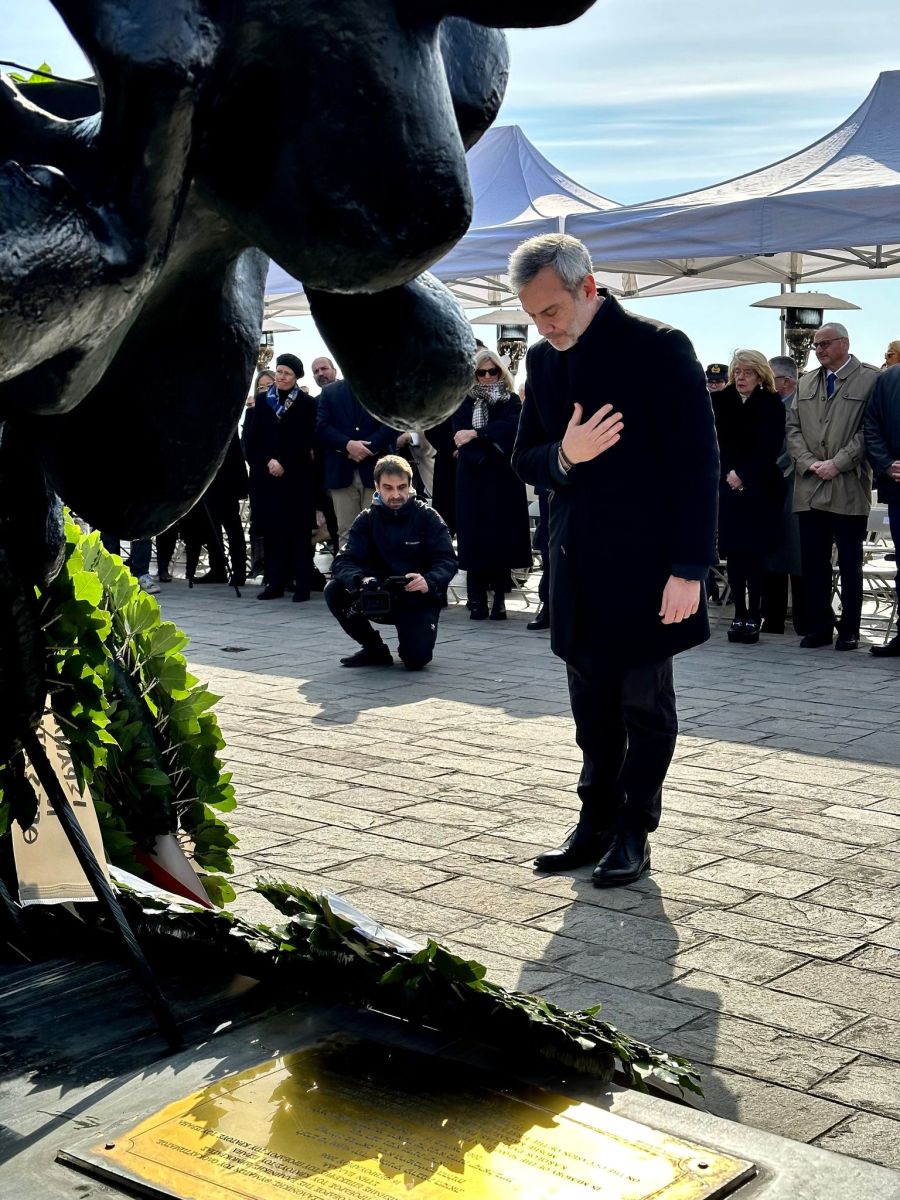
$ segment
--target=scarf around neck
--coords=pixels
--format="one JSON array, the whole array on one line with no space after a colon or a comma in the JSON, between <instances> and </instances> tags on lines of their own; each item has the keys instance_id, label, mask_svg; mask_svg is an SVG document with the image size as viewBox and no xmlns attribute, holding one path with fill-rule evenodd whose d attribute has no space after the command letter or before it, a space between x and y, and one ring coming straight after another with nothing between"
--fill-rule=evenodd
<instances>
[{"instance_id":1,"label":"scarf around neck","mask_svg":"<svg viewBox=\"0 0 900 1200\"><path fill-rule=\"evenodd\" d=\"M282 400L277 388L274 384L269 387L266 397L267 403L272 408L276 416L279 421L296 400L299 395L299 387L295 384L285 398Z\"/></svg>"},{"instance_id":2,"label":"scarf around neck","mask_svg":"<svg viewBox=\"0 0 900 1200\"><path fill-rule=\"evenodd\" d=\"M489 422L491 407L498 403L506 400L510 394L506 386L502 381L489 384L475 383L471 390L474 401L472 427L477 430L484 428Z\"/></svg>"}]
</instances>

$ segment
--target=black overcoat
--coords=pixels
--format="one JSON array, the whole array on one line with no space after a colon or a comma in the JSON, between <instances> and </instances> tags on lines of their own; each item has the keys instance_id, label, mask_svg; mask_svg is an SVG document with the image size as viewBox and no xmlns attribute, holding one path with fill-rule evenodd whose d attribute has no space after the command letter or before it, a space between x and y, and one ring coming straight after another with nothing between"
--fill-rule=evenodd
<instances>
[{"instance_id":1,"label":"black overcoat","mask_svg":"<svg viewBox=\"0 0 900 1200\"><path fill-rule=\"evenodd\" d=\"M880 502L894 504L900 501L900 482L892 479L888 473L892 462L900 459L900 366L889 367L878 379L868 401L864 421L866 454L872 467Z\"/></svg>"},{"instance_id":2,"label":"black overcoat","mask_svg":"<svg viewBox=\"0 0 900 1200\"><path fill-rule=\"evenodd\" d=\"M779 519L784 500L785 482L778 461L784 448L785 428L785 408L779 396L759 385L744 401L732 383L712 396L712 402L720 453L719 516L719 552L724 558L736 553L765 554L775 549L780 536ZM735 490L725 480L733 469L741 481L744 490Z\"/></svg>"},{"instance_id":3,"label":"black overcoat","mask_svg":"<svg viewBox=\"0 0 900 1200\"><path fill-rule=\"evenodd\" d=\"M513 471L510 462L521 413L521 401L515 394L491 406L489 423L478 431L478 436L459 448L457 462L456 497L456 530L460 567L466 571L489 572L531 567L532 555L528 506L524 484ZM468 395L452 418L453 432L472 428L474 399Z\"/></svg>"},{"instance_id":4,"label":"black overcoat","mask_svg":"<svg viewBox=\"0 0 900 1200\"><path fill-rule=\"evenodd\" d=\"M315 524L316 474L313 459L315 436L316 402L301 390L290 407L279 419L264 393L258 395L245 423L243 445L249 468L254 523L263 536L280 531L311 531ZM278 478L269 473L268 464L273 458L284 467L284 475Z\"/></svg>"},{"instance_id":5,"label":"black overcoat","mask_svg":"<svg viewBox=\"0 0 900 1200\"><path fill-rule=\"evenodd\" d=\"M551 641L554 652L572 665L637 664L659 661L705 641L710 635L703 588L698 612L684 622L664 626L659 616L664 587L670 575L703 580L714 557L718 475L718 456L712 410L703 372L688 339L681 332L625 311L613 298L607 297L592 322L572 349L560 353L544 340L528 350L526 396L512 464L525 481L550 491ZM577 400L588 417L608 401L624 416L621 441L592 461L576 465L566 476L559 468L556 455Z\"/></svg>"}]
</instances>

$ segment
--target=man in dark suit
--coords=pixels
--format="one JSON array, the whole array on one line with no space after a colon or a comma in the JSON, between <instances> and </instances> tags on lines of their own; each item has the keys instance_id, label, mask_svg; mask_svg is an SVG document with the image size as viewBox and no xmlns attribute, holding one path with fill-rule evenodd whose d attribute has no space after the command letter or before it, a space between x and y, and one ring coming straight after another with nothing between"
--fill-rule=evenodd
<instances>
[{"instance_id":1,"label":"man in dark suit","mask_svg":"<svg viewBox=\"0 0 900 1200\"><path fill-rule=\"evenodd\" d=\"M550 491L551 646L567 665L571 705L584 762L577 791L582 805L578 825L563 845L536 858L537 869L552 872L596 862L592 878L599 887L634 882L650 865L649 835L659 824L663 783L675 746L677 727L672 657L709 638L703 583L714 560L719 454L704 373L687 338L681 332L627 312L595 286L588 249L569 235L554 234L527 240L510 257L510 275L523 307L533 318L544 339L528 351L526 396L512 465L526 482ZM633 362L653 363L653 371L635 377Z\"/></svg>"},{"instance_id":2,"label":"man in dark suit","mask_svg":"<svg viewBox=\"0 0 900 1200\"><path fill-rule=\"evenodd\" d=\"M900 365L890 365L897 360L886 356L887 368L875 383L866 411L864 421L865 449L876 481L879 500L888 505L888 517L892 541L896 552L900 551ZM883 646L870 645L870 653L877 657L900 657L900 631ZM900 560L895 584L900 588Z\"/></svg>"},{"instance_id":3,"label":"man in dark suit","mask_svg":"<svg viewBox=\"0 0 900 1200\"><path fill-rule=\"evenodd\" d=\"M324 484L333 502L337 521L339 546L344 548L350 527L357 516L371 505L374 493L373 469L376 461L390 449L396 437L396 432L373 417L360 403L345 380L337 380L324 387L318 398L317 441L323 464Z\"/></svg>"}]
</instances>

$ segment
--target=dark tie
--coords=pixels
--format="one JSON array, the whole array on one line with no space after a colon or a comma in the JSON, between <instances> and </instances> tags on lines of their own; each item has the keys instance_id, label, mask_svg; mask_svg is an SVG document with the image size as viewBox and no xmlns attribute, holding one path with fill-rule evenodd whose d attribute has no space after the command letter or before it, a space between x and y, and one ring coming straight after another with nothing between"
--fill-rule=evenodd
<instances>
[{"instance_id":1,"label":"dark tie","mask_svg":"<svg viewBox=\"0 0 900 1200\"><path fill-rule=\"evenodd\" d=\"M828 399L832 398L834 393L836 381L836 376L834 372L828 372L826 380L826 395Z\"/></svg>"}]
</instances>

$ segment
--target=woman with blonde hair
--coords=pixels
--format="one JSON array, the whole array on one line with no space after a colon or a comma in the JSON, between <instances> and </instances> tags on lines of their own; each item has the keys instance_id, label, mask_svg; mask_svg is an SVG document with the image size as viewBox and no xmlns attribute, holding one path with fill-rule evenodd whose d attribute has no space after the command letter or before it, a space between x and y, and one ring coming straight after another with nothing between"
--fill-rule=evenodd
<instances>
[{"instance_id":1,"label":"woman with blonde hair","mask_svg":"<svg viewBox=\"0 0 900 1200\"><path fill-rule=\"evenodd\" d=\"M528 509L525 486L512 471L510 462L522 406L505 360L486 348L476 354L472 388L452 420L457 458L457 482L456 505L458 554L461 568L467 571L468 606L471 620L482 620L488 617L488 592L493 591L492 620L506 620L505 595L512 588L511 573L514 568L530 569L532 556Z\"/></svg>"},{"instance_id":2,"label":"woman with blonde hair","mask_svg":"<svg viewBox=\"0 0 900 1200\"><path fill-rule=\"evenodd\" d=\"M756 350L738 350L733 355L726 388L711 396L720 451L719 516L719 549L727 564L727 573L735 608L734 620L727 634L729 641L750 644L759 642L766 555L773 549L778 537L778 520L784 496L784 481L778 462L784 443L785 411L775 388L773 373L765 356Z\"/></svg>"}]
</instances>

